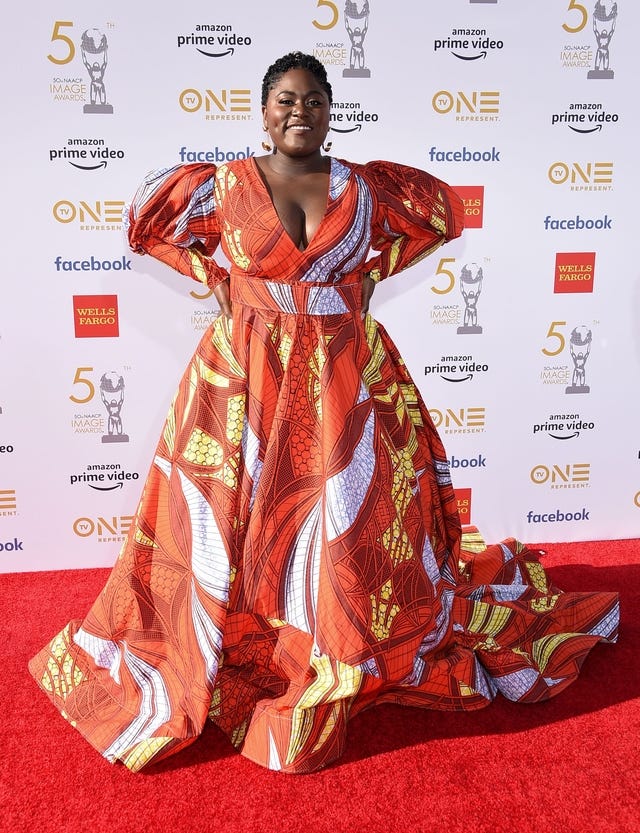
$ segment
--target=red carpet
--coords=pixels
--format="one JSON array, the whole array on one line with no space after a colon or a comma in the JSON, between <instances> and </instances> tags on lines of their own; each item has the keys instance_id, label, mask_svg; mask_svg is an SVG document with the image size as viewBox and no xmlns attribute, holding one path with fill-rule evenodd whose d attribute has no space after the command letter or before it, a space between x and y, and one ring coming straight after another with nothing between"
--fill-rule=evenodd
<instances>
[{"instance_id":1,"label":"red carpet","mask_svg":"<svg viewBox=\"0 0 640 833\"><path fill-rule=\"evenodd\" d=\"M86 612L107 577L105 570L0 575L5 678L2 687L3 741L0 831L39 833L150 831L249 833L342 833L372 829L392 833L471 832L537 833L542 831L623 833L638 830L640 743L640 540L544 546L549 552L544 563L563 590L617 590L622 597L621 638L616 646L597 646L585 663L580 680L556 699L539 705L516 705L500 698L484 711L450 714L387 706L376 708L352 720L346 756L336 765L313 775L288 776L263 770L235 753L220 732L210 725L198 743L171 759L137 775L104 762L59 716L27 674L26 661L71 618Z\"/></svg>"}]
</instances>

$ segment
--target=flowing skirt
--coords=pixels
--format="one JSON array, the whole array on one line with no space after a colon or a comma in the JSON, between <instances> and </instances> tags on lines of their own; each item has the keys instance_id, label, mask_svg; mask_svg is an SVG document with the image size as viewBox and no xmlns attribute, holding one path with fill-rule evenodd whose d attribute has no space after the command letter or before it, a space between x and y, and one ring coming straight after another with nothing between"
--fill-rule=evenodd
<instances>
[{"instance_id":1,"label":"flowing skirt","mask_svg":"<svg viewBox=\"0 0 640 833\"><path fill-rule=\"evenodd\" d=\"M392 341L370 315L292 315L235 304L233 323L220 316L202 339L172 403L131 529L106 585L84 620L71 621L30 663L31 674L61 712L102 755L135 771L195 741L209 716L242 754L271 769L303 773L322 767L342 754L348 717L381 701L459 711L485 706L499 693L514 701L535 702L558 693L574 680L589 649L599 641L616 641L619 603L614 593L564 593L550 583L535 553L513 539L488 547L475 534L462 535L445 452L428 413Z\"/></svg>"}]
</instances>

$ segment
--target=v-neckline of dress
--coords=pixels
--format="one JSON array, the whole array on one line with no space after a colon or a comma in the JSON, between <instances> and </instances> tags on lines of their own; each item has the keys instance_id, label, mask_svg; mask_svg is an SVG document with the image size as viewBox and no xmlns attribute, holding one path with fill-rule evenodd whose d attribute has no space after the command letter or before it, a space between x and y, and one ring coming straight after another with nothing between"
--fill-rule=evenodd
<instances>
[{"instance_id":1,"label":"v-neckline of dress","mask_svg":"<svg viewBox=\"0 0 640 833\"><path fill-rule=\"evenodd\" d=\"M277 210L266 181L261 170L254 157L250 157L253 172L260 185L264 192L267 201L281 231L282 236L289 242L292 248L302 256L306 255L314 245L318 238L330 210L332 200L331 195L333 191L335 171L336 171L335 158L331 157L325 208L321 219L312 236L309 240L306 247L302 249L298 247L284 225Z\"/></svg>"}]
</instances>

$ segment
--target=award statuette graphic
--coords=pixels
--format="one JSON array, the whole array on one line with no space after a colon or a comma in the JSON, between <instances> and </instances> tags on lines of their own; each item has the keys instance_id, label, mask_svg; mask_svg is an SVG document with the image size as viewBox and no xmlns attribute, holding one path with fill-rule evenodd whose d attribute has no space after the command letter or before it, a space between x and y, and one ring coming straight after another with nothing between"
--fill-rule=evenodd
<instances>
[{"instance_id":1,"label":"award statuette graphic","mask_svg":"<svg viewBox=\"0 0 640 833\"><path fill-rule=\"evenodd\" d=\"M460 275L460 290L465 303L465 308L463 321L463 325L457 328L457 334L482 334L483 328L477 324L477 303L481 292L483 276L482 268L475 263L464 265Z\"/></svg>"},{"instance_id":2,"label":"award statuette graphic","mask_svg":"<svg viewBox=\"0 0 640 833\"><path fill-rule=\"evenodd\" d=\"M587 79L614 79L614 72L610 69L609 52L609 45L615 29L617 14L617 3L609 0L597 0L593 13L593 28L597 45L595 60L595 68L587 73Z\"/></svg>"},{"instance_id":3,"label":"award statuette graphic","mask_svg":"<svg viewBox=\"0 0 640 833\"><path fill-rule=\"evenodd\" d=\"M590 329L583 325L579 325L573 329L570 336L570 351L574 366L572 380L572 384L566 387L565 393L570 394L581 394L590 392L590 386L586 385L585 368L586 362L590 352L592 340L592 333Z\"/></svg>"},{"instance_id":4,"label":"award statuette graphic","mask_svg":"<svg viewBox=\"0 0 640 833\"><path fill-rule=\"evenodd\" d=\"M343 70L343 77L349 77L370 78L370 71L365 65L365 55L363 45L368 27L370 9L368 0L346 0L344 14L345 26L351 42L350 56L349 60L350 66Z\"/></svg>"},{"instance_id":5,"label":"award statuette graphic","mask_svg":"<svg viewBox=\"0 0 640 833\"><path fill-rule=\"evenodd\" d=\"M122 422L120 414L124 400L124 378L115 372L105 372L100 379L100 394L108 415L108 434L102 436L102 443L117 443L129 441L129 436L123 433Z\"/></svg>"},{"instance_id":6,"label":"award statuette graphic","mask_svg":"<svg viewBox=\"0 0 640 833\"><path fill-rule=\"evenodd\" d=\"M107 64L107 38L99 29L90 29L83 32L81 42L82 59L90 78L90 104L84 104L83 113L94 113L113 114L113 106L107 103L106 92L103 79Z\"/></svg>"}]
</instances>

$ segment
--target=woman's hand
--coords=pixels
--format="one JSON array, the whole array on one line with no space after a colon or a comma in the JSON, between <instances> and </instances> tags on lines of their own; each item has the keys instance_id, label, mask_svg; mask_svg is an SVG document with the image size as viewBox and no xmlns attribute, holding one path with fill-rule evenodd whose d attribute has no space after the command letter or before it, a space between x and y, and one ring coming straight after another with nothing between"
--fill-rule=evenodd
<instances>
[{"instance_id":1,"label":"woman's hand","mask_svg":"<svg viewBox=\"0 0 640 833\"><path fill-rule=\"evenodd\" d=\"M219 305L222 314L229 319L232 317L232 307L230 297L230 283L228 279L214 286L213 291L215 297Z\"/></svg>"},{"instance_id":2,"label":"woman's hand","mask_svg":"<svg viewBox=\"0 0 640 833\"><path fill-rule=\"evenodd\" d=\"M363 319L368 313L370 300L373 294L376 284L374 280L367 275L365 275L362 284L362 315Z\"/></svg>"}]
</instances>

